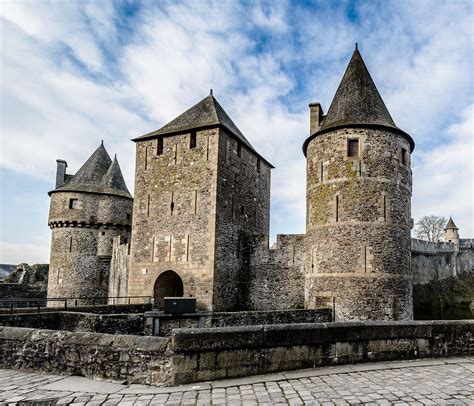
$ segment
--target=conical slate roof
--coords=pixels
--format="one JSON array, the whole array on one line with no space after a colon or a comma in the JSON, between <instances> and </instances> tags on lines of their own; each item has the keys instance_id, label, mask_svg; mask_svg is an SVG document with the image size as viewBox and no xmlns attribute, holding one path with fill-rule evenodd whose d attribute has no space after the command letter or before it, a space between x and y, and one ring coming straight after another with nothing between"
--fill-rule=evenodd
<instances>
[{"instance_id":1,"label":"conical slate roof","mask_svg":"<svg viewBox=\"0 0 474 406\"><path fill-rule=\"evenodd\" d=\"M308 142L317 135L342 127L381 127L390 129L404 136L410 143L412 151L414 148L414 142L411 137L396 126L365 64L359 51L356 47L330 106L327 114L320 129L306 140L303 149L305 153Z\"/></svg>"},{"instance_id":2,"label":"conical slate roof","mask_svg":"<svg viewBox=\"0 0 474 406\"><path fill-rule=\"evenodd\" d=\"M101 144L71 179L66 183L58 188L50 192L49 195L56 192L81 192L105 194L109 194L132 198L127 188L116 157L112 161L102 142Z\"/></svg>"},{"instance_id":3,"label":"conical slate roof","mask_svg":"<svg viewBox=\"0 0 474 406\"><path fill-rule=\"evenodd\" d=\"M446 226L445 225L445 230L453 229L454 230L458 230L458 229L454 223L451 217L450 217L448 222Z\"/></svg>"},{"instance_id":4,"label":"conical slate roof","mask_svg":"<svg viewBox=\"0 0 474 406\"><path fill-rule=\"evenodd\" d=\"M211 92L211 94L159 129L155 131L133 139L133 141L138 141L151 138L162 135L169 135L186 132L191 130L219 126L223 127L248 148L261 158L267 163L269 162L257 152L218 102Z\"/></svg>"},{"instance_id":5,"label":"conical slate roof","mask_svg":"<svg viewBox=\"0 0 474 406\"><path fill-rule=\"evenodd\" d=\"M129 196L130 194L128 190L124 179L116 156L115 156L113 160L106 173L102 179L101 184L104 192L108 192L114 195L117 191L126 192Z\"/></svg>"}]
</instances>

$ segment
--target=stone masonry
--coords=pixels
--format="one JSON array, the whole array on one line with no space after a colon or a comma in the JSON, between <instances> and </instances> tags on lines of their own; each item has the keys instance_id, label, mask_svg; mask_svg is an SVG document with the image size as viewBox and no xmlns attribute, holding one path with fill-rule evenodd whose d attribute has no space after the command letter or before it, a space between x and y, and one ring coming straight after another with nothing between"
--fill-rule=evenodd
<instances>
[{"instance_id":1,"label":"stone masonry","mask_svg":"<svg viewBox=\"0 0 474 406\"><path fill-rule=\"evenodd\" d=\"M129 295L153 295L157 304L163 296L181 295L195 297L199 308L220 311L236 310L240 309L241 285L241 254L242 243L246 235L268 233L269 213L270 165L256 153L211 94L195 106L156 132L148 134L135 140L137 144L135 194L128 289ZM166 271L172 271L176 285L182 283L182 291L177 291L170 277L159 279Z\"/></svg>"},{"instance_id":2,"label":"stone masonry","mask_svg":"<svg viewBox=\"0 0 474 406\"><path fill-rule=\"evenodd\" d=\"M307 160L307 210L306 235L278 235L276 243L269 248L269 225L271 164L257 152L216 100L212 93L160 129L136 138L135 198L132 202L116 160L112 162L102 144L75 176L66 174L67 162L58 160L56 189L51 192L50 226L53 231L48 296L148 296L154 298L155 307L162 308L164 296L196 297L198 309L210 311L274 310L331 307L336 320L410 320L413 316L412 284L471 271L473 261L471 240L459 240L458 230L451 218L446 231L449 243L438 249L410 239L412 182L410 163L415 141L395 125L356 47L326 116L319 102L310 104L310 135L302 147Z\"/></svg>"},{"instance_id":3,"label":"stone masonry","mask_svg":"<svg viewBox=\"0 0 474 406\"><path fill-rule=\"evenodd\" d=\"M51 200L49 218L49 225L52 230L51 251L48 286L48 298L68 297L75 298L107 297L109 288L109 271L112 252L112 241L117 235L127 239L130 233L132 206L132 199L126 187L116 158L112 161L102 143L88 160L73 177L65 173L66 161L58 161L58 170L55 190L50 192ZM53 307L59 304L49 300L48 305Z\"/></svg>"}]
</instances>

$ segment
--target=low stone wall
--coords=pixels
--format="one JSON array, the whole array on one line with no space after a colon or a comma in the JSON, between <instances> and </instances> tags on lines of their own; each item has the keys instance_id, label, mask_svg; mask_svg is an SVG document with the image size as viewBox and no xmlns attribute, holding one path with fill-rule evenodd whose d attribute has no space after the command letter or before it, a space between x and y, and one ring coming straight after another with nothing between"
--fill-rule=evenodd
<instances>
[{"instance_id":1,"label":"low stone wall","mask_svg":"<svg viewBox=\"0 0 474 406\"><path fill-rule=\"evenodd\" d=\"M171 348L173 352L173 383L177 384L269 373L280 371L321 366L361 362L449 356L474 354L474 321L432 322L347 322L324 324L311 324L256 326L203 329L179 329L173 331Z\"/></svg>"},{"instance_id":2,"label":"low stone wall","mask_svg":"<svg viewBox=\"0 0 474 406\"><path fill-rule=\"evenodd\" d=\"M5 368L41 371L60 374L77 375L95 379L119 380L128 383L151 384L160 386L172 384L172 376L170 368L170 356L168 350L169 339L157 337L145 337L126 335L116 335L43 330L9 327L0 327L0 367Z\"/></svg>"},{"instance_id":3,"label":"low stone wall","mask_svg":"<svg viewBox=\"0 0 474 406\"><path fill-rule=\"evenodd\" d=\"M434 321L430 322L353 322L230 327L203 329L178 329L173 331L172 338L131 336L29 329L10 327L0 327L0 367L80 375L92 378L121 380L131 383L162 385L171 385L276 372L303 368L361 362L467 355L474 355L474 321Z\"/></svg>"},{"instance_id":4,"label":"low stone wall","mask_svg":"<svg viewBox=\"0 0 474 406\"><path fill-rule=\"evenodd\" d=\"M167 336L171 335L172 330L178 328L205 328L237 326L281 324L296 323L315 323L330 322L332 319L332 310L327 308L316 309L269 311L220 312L201 312L193 314L177 315L171 315L156 311L146 312L147 324L146 330L148 334L152 335Z\"/></svg>"},{"instance_id":5,"label":"low stone wall","mask_svg":"<svg viewBox=\"0 0 474 406\"><path fill-rule=\"evenodd\" d=\"M40 313L53 312L63 312L61 311L103 314L109 314L142 313L152 310L152 306L149 302L145 304L120 304L110 305L68 306L66 309L64 306L52 307L40 307ZM14 312L25 313L37 313L38 311L36 307L34 307L34 303L31 303L33 307L27 308L14 308ZM9 314L12 310L8 307L0 308L0 314ZM1 298L0 300L0 307L1 305Z\"/></svg>"},{"instance_id":6,"label":"low stone wall","mask_svg":"<svg viewBox=\"0 0 474 406\"><path fill-rule=\"evenodd\" d=\"M39 290L33 287L26 284L16 283L5 283L1 282L0 285L0 298L3 299L32 298L30 299L41 299L46 298L46 290Z\"/></svg>"},{"instance_id":7,"label":"low stone wall","mask_svg":"<svg viewBox=\"0 0 474 406\"><path fill-rule=\"evenodd\" d=\"M70 331L91 332L114 334L120 334L145 335L145 317L141 314L98 314L74 312L46 312L44 313L35 313L4 315L0 315L0 326L23 327L39 329L50 329Z\"/></svg>"}]
</instances>

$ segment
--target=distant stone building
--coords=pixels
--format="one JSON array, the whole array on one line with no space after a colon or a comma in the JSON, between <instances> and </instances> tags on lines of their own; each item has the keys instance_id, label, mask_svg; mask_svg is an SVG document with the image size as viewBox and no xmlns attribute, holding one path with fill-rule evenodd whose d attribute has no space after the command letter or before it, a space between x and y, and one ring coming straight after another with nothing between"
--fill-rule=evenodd
<instances>
[{"instance_id":1,"label":"distant stone building","mask_svg":"<svg viewBox=\"0 0 474 406\"><path fill-rule=\"evenodd\" d=\"M48 224L52 230L51 250L48 283L48 298L69 297L82 297L86 298L107 297L109 288L109 274L113 237L120 236L127 240L130 236L132 209L133 200L126 186L116 157L112 160L102 143L75 175L66 174L67 162L62 160L57 160L56 188L48 193L51 197L49 220ZM54 302L48 302L51 307L59 304Z\"/></svg>"},{"instance_id":2,"label":"distant stone building","mask_svg":"<svg viewBox=\"0 0 474 406\"><path fill-rule=\"evenodd\" d=\"M435 247L410 238L412 178L410 164L415 141L395 125L356 47L326 116L319 103L310 104L310 135L302 147L307 160L307 213L306 234L277 236L277 241L269 249L270 182L272 165L251 145L212 94L158 130L134 139L136 147L135 196L133 204L116 160L112 162L102 144L74 177L65 173L66 161L58 161L57 186L51 193L50 225L53 231L48 296L151 296L157 308L162 308L164 296L196 297L198 308L215 311L260 310L331 307L336 320L407 320L413 317L412 282L436 277L424 269L452 249L448 260L460 265L443 267L443 273L472 270L472 240L461 240L452 219L446 229L447 246Z\"/></svg>"}]
</instances>

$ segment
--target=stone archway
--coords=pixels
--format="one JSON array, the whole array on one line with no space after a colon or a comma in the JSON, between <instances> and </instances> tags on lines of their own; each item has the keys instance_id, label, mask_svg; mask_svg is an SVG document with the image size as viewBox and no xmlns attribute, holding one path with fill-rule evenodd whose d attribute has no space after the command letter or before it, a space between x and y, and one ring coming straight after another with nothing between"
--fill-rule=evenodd
<instances>
[{"instance_id":1,"label":"stone archway","mask_svg":"<svg viewBox=\"0 0 474 406\"><path fill-rule=\"evenodd\" d=\"M168 270L159 275L155 282L154 287L154 306L160 310L164 308L164 297L183 297L183 283L179 275L175 272L171 270Z\"/></svg>"}]
</instances>

